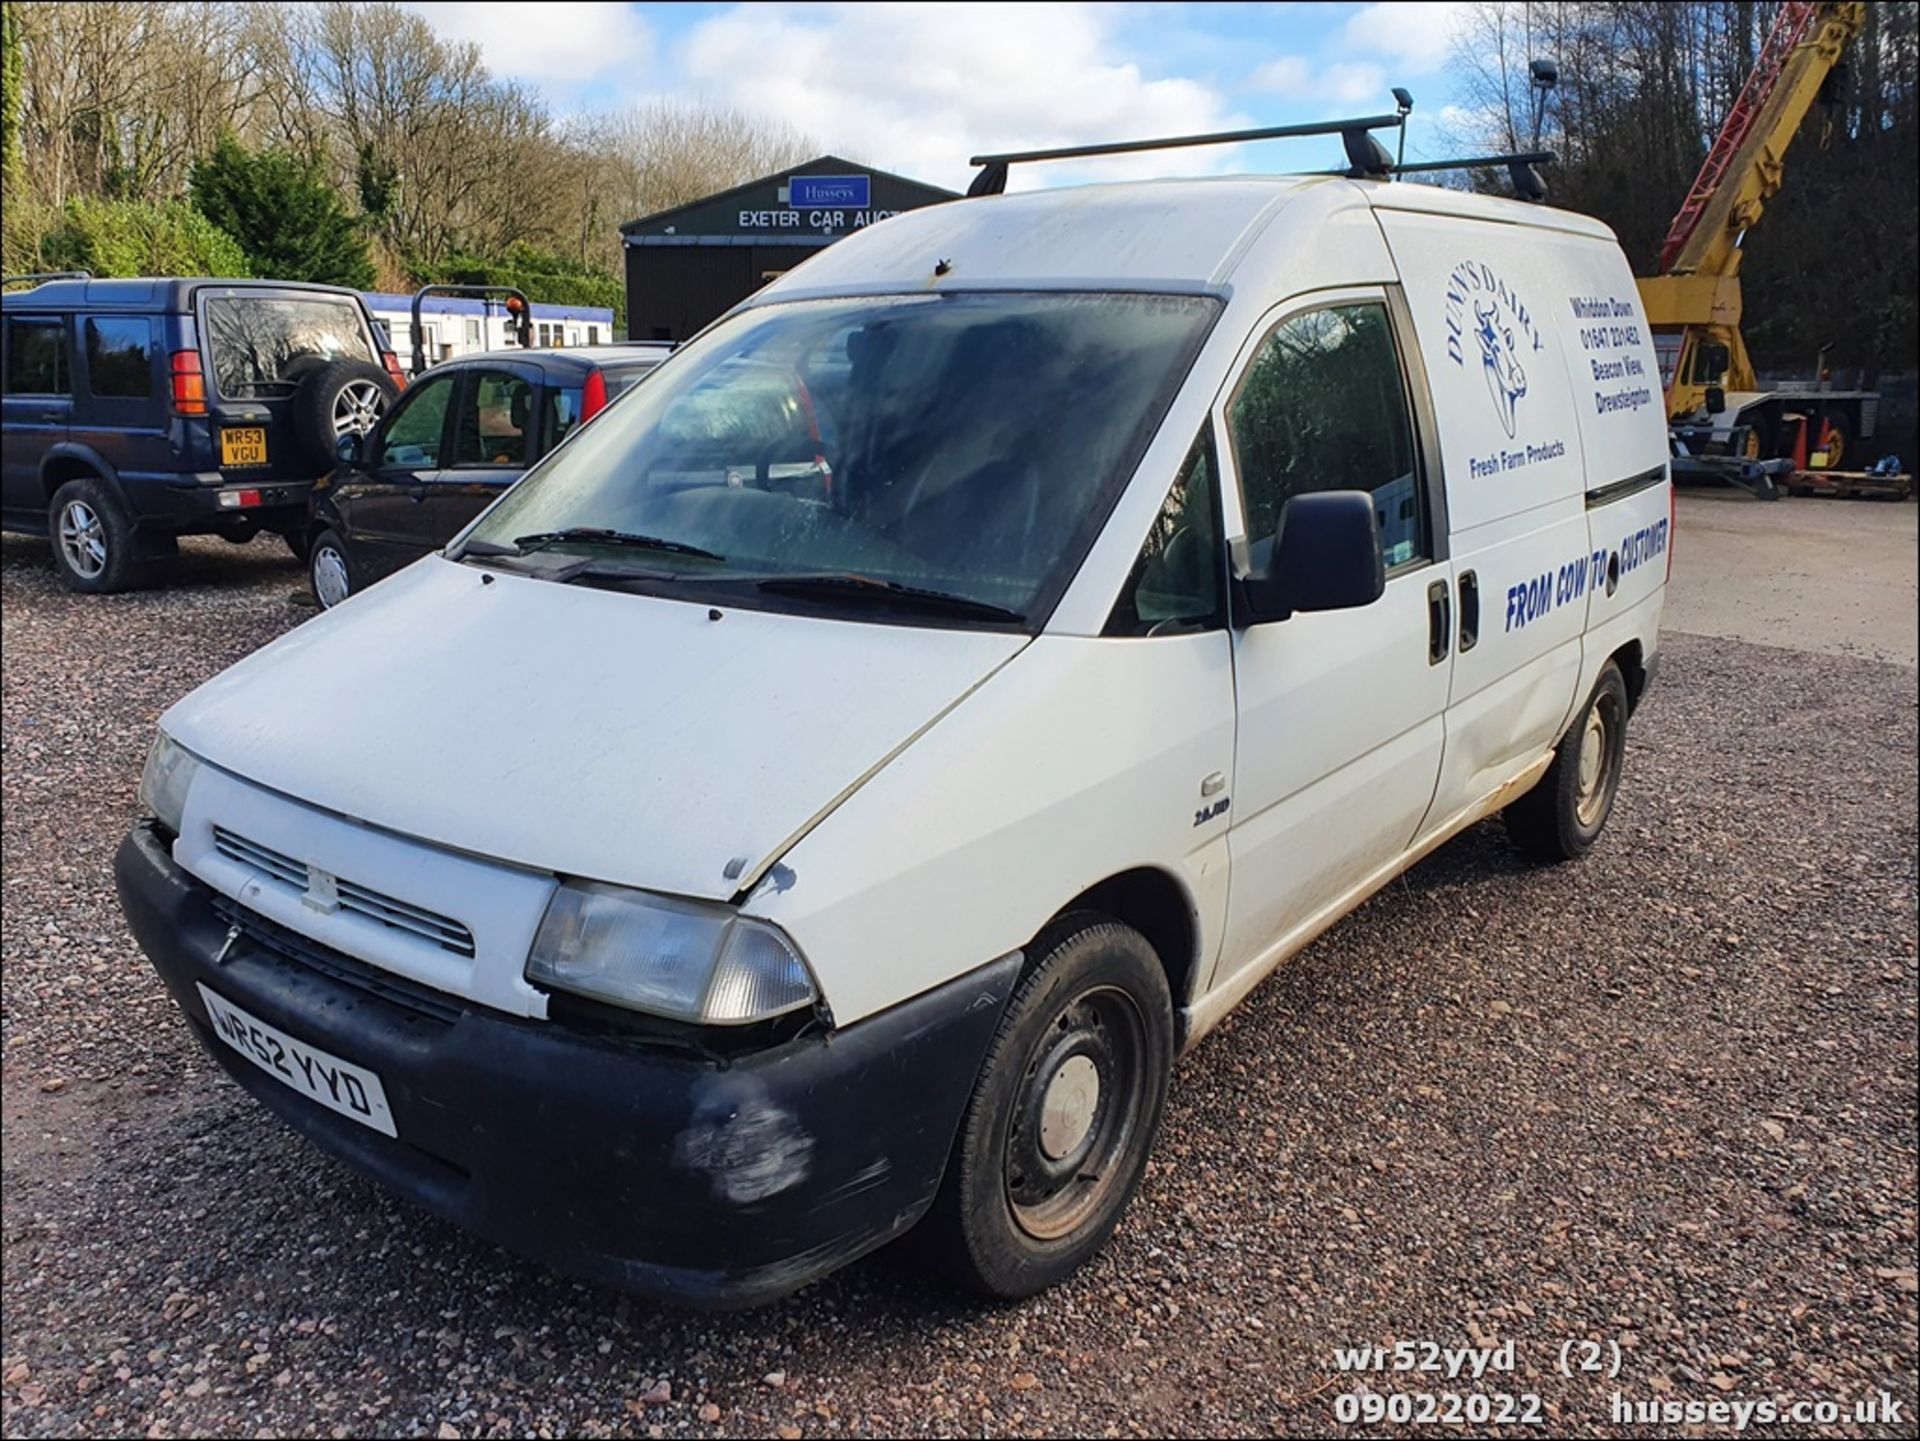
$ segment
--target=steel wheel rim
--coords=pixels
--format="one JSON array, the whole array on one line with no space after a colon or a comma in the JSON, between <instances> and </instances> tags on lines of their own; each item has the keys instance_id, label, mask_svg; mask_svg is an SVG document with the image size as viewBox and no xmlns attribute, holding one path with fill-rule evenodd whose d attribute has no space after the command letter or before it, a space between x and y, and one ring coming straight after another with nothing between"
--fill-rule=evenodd
<instances>
[{"instance_id":1,"label":"steel wheel rim","mask_svg":"<svg viewBox=\"0 0 1920 1441\"><path fill-rule=\"evenodd\" d=\"M1611 797L1617 766L1616 735L1619 723L1619 702L1613 695L1602 695L1589 711L1579 750L1575 811L1582 827L1592 828L1604 814Z\"/></svg>"},{"instance_id":2,"label":"steel wheel rim","mask_svg":"<svg viewBox=\"0 0 1920 1441\"><path fill-rule=\"evenodd\" d=\"M315 549L312 562L312 572L316 597L323 608L331 608L347 598L350 592L350 581L344 557L334 546L326 545Z\"/></svg>"},{"instance_id":3,"label":"steel wheel rim","mask_svg":"<svg viewBox=\"0 0 1920 1441\"><path fill-rule=\"evenodd\" d=\"M1008 1207L1018 1228L1038 1241L1058 1241L1096 1217L1122 1182L1123 1162L1137 1133L1146 1092L1147 1026L1139 1006L1127 992L1112 986L1090 987L1061 1006L1030 1052L1009 1126L1003 1178Z\"/></svg>"},{"instance_id":4,"label":"steel wheel rim","mask_svg":"<svg viewBox=\"0 0 1920 1441\"><path fill-rule=\"evenodd\" d=\"M358 380L345 384L336 397L333 407L333 426L336 439L352 434L363 434L372 428L384 411L385 397L381 389L370 381Z\"/></svg>"},{"instance_id":5,"label":"steel wheel rim","mask_svg":"<svg viewBox=\"0 0 1920 1441\"><path fill-rule=\"evenodd\" d=\"M96 578L106 569L108 554L104 527L97 513L85 501L71 500L62 508L59 526L59 542L66 562L75 573L86 579Z\"/></svg>"}]
</instances>

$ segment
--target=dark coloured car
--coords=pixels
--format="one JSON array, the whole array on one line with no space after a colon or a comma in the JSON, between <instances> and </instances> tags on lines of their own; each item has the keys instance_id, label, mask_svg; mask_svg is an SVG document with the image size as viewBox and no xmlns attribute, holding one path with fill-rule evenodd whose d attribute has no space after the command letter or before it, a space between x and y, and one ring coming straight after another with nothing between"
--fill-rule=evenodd
<instances>
[{"instance_id":1,"label":"dark coloured car","mask_svg":"<svg viewBox=\"0 0 1920 1441\"><path fill-rule=\"evenodd\" d=\"M398 362L361 296L350 289L307 284L180 278L99 280L77 274L4 294L3 502L5 530L50 537L59 575L75 591L112 592L137 584L176 550L177 536L212 533L241 544L265 529L283 535L297 554L304 554L310 486L335 463L341 437L370 430L405 385Z\"/></svg>"},{"instance_id":2,"label":"dark coloured car","mask_svg":"<svg viewBox=\"0 0 1920 1441\"><path fill-rule=\"evenodd\" d=\"M442 363L423 374L382 422L365 436L344 438L339 445L340 468L314 485L308 539L309 582L316 600L324 609L447 543L532 465L664 359L670 346L638 344L470 356Z\"/></svg>"}]
</instances>

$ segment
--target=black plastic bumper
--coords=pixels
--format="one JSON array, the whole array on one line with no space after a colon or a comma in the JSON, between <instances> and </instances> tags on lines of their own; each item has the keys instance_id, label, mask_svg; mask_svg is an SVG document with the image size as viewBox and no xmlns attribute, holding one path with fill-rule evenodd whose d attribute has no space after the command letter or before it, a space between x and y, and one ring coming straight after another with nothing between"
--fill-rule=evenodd
<instances>
[{"instance_id":1,"label":"black plastic bumper","mask_svg":"<svg viewBox=\"0 0 1920 1441\"><path fill-rule=\"evenodd\" d=\"M135 480L122 476L122 487L137 521L144 526L177 534L211 533L251 526L266 530L298 528L304 531L312 480L237 480L230 476L199 483L181 483L149 479ZM222 505L222 495L240 497L249 492L258 492L258 503L242 506L234 500Z\"/></svg>"},{"instance_id":2,"label":"black plastic bumper","mask_svg":"<svg viewBox=\"0 0 1920 1441\"><path fill-rule=\"evenodd\" d=\"M245 937L215 961L228 933L209 889L174 863L162 837L144 823L124 840L114 862L119 895L132 929L207 1050L244 1089L311 1140L435 1213L553 1267L678 1303L720 1308L773 1300L905 1232L932 1202L972 1083L1020 967L1017 953L870 1019L726 1064L637 1044L594 1039L552 1023L521 1020L455 1000L424 1010L387 988L362 987ZM399 1136L393 1139L319 1106L251 1064L213 1034L196 981L278 1028L379 1075Z\"/></svg>"}]
</instances>

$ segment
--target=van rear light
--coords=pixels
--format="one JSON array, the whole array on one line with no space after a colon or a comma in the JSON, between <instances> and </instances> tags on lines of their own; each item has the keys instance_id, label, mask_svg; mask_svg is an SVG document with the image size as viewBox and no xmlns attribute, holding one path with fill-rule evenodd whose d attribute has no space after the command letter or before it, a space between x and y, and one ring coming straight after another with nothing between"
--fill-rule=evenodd
<instances>
[{"instance_id":1,"label":"van rear light","mask_svg":"<svg viewBox=\"0 0 1920 1441\"><path fill-rule=\"evenodd\" d=\"M608 404L608 396L603 372L596 370L589 374L584 384L582 403L582 421L590 419Z\"/></svg>"},{"instance_id":2,"label":"van rear light","mask_svg":"<svg viewBox=\"0 0 1920 1441\"><path fill-rule=\"evenodd\" d=\"M192 349L172 352L170 364L173 409L177 415L205 415L207 411L206 387L198 352Z\"/></svg>"},{"instance_id":3,"label":"van rear light","mask_svg":"<svg viewBox=\"0 0 1920 1441\"><path fill-rule=\"evenodd\" d=\"M398 391L405 391L407 379L394 352L384 350L381 357L384 368Z\"/></svg>"}]
</instances>

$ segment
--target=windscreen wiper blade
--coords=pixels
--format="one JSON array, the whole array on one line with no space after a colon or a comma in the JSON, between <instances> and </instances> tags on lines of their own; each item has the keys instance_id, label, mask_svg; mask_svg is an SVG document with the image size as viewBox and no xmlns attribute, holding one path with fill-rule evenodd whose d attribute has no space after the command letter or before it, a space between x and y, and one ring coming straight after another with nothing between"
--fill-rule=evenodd
<instances>
[{"instance_id":1,"label":"windscreen wiper blade","mask_svg":"<svg viewBox=\"0 0 1920 1441\"><path fill-rule=\"evenodd\" d=\"M897 605L979 619L1013 623L1025 622L1023 613L975 598L855 573L819 573L769 576L756 579L755 585L763 591L807 597L815 596L884 605Z\"/></svg>"},{"instance_id":2,"label":"windscreen wiper blade","mask_svg":"<svg viewBox=\"0 0 1920 1441\"><path fill-rule=\"evenodd\" d=\"M556 544L575 542L647 550L691 556L722 563L726 557L712 551L684 542L636 533L596 527L571 527L565 529L535 533L515 537L514 543L522 553Z\"/></svg>"}]
</instances>

